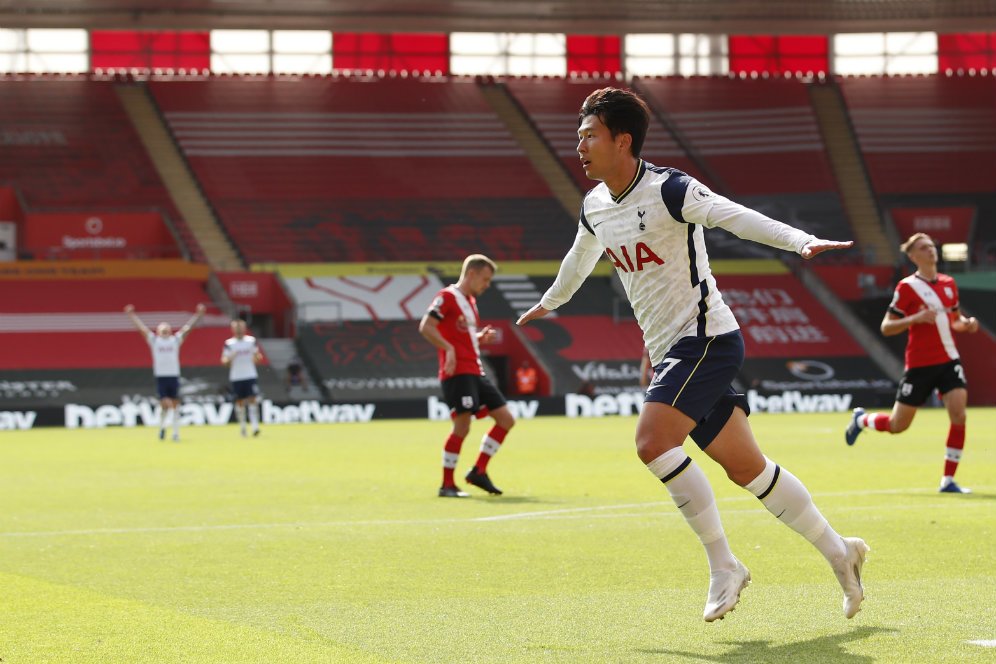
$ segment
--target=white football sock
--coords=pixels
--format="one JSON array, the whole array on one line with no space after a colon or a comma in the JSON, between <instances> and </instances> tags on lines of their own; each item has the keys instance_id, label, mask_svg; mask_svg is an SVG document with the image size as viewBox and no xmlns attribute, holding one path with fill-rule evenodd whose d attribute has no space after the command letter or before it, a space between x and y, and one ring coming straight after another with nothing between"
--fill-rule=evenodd
<instances>
[{"instance_id":1,"label":"white football sock","mask_svg":"<svg viewBox=\"0 0 996 664\"><path fill-rule=\"evenodd\" d=\"M745 488L761 500L762 504L778 519L810 541L832 565L845 557L846 551L843 541L828 523L813 502L810 494L802 482L789 472L765 457L766 464L764 470L753 480Z\"/></svg>"},{"instance_id":2,"label":"white football sock","mask_svg":"<svg viewBox=\"0 0 996 664\"><path fill-rule=\"evenodd\" d=\"M259 430L259 411L257 403L254 402L249 404L248 411L249 409L249 420L253 431Z\"/></svg>"},{"instance_id":3,"label":"white football sock","mask_svg":"<svg viewBox=\"0 0 996 664\"><path fill-rule=\"evenodd\" d=\"M680 446L666 452L647 464L648 469L664 483L672 498L705 548L711 572L736 569L736 561L731 551L723 529L712 489L701 469L684 452Z\"/></svg>"}]
</instances>

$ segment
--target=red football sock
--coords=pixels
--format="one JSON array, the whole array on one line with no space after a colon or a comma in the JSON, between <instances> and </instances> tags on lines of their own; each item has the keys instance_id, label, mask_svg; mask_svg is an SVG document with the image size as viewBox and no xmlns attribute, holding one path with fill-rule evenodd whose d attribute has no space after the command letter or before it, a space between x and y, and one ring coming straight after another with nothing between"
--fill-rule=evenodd
<instances>
[{"instance_id":1,"label":"red football sock","mask_svg":"<svg viewBox=\"0 0 996 664\"><path fill-rule=\"evenodd\" d=\"M475 464L476 469L481 473L486 472L487 465L491 458L498 450L503 442L508 431L496 425L485 435L482 441L480 454Z\"/></svg>"},{"instance_id":2,"label":"red football sock","mask_svg":"<svg viewBox=\"0 0 996 664\"><path fill-rule=\"evenodd\" d=\"M864 422L865 428L871 428L878 431L890 431L889 420L890 416L885 413L869 413L864 416L865 420Z\"/></svg>"},{"instance_id":3,"label":"red football sock","mask_svg":"<svg viewBox=\"0 0 996 664\"><path fill-rule=\"evenodd\" d=\"M444 445L443 458L443 487L451 487L455 486L454 471L462 445L463 438L450 433Z\"/></svg>"},{"instance_id":4,"label":"red football sock","mask_svg":"<svg viewBox=\"0 0 996 664\"><path fill-rule=\"evenodd\" d=\"M953 477L958 467L965 441L965 432L966 428L964 424L961 425L951 424L947 440L946 449L944 471L944 475Z\"/></svg>"}]
</instances>

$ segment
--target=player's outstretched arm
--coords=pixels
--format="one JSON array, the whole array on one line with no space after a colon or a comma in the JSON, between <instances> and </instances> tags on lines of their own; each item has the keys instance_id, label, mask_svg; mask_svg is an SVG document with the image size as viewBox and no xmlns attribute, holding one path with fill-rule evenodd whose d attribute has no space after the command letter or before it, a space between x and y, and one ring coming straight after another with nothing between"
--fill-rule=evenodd
<instances>
[{"instance_id":1,"label":"player's outstretched arm","mask_svg":"<svg viewBox=\"0 0 996 664\"><path fill-rule=\"evenodd\" d=\"M546 316L551 310L544 308L541 304L537 303L526 312L517 320L516 325L521 326L531 321L532 320Z\"/></svg>"},{"instance_id":2,"label":"player's outstretched arm","mask_svg":"<svg viewBox=\"0 0 996 664\"><path fill-rule=\"evenodd\" d=\"M854 244L852 240L844 242L816 239L808 243L799 254L805 259L809 259L825 251L851 248Z\"/></svg>"},{"instance_id":3,"label":"player's outstretched arm","mask_svg":"<svg viewBox=\"0 0 996 664\"><path fill-rule=\"evenodd\" d=\"M144 338L147 338L151 331L141 320L136 314L133 304L129 304L124 307L124 311L128 316Z\"/></svg>"},{"instance_id":4,"label":"player's outstretched arm","mask_svg":"<svg viewBox=\"0 0 996 664\"><path fill-rule=\"evenodd\" d=\"M196 308L196 312L186 324L179 331L181 336L185 336L197 323L204 314L206 310L204 303L199 303Z\"/></svg>"}]
</instances>

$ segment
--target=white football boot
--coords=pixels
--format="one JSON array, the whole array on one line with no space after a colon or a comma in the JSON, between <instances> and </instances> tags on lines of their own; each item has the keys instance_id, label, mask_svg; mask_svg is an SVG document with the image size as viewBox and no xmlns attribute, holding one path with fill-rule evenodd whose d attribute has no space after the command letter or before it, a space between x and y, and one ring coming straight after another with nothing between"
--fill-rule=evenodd
<instances>
[{"instance_id":1,"label":"white football boot","mask_svg":"<svg viewBox=\"0 0 996 664\"><path fill-rule=\"evenodd\" d=\"M704 621L709 622L721 619L729 612L733 610L739 601L741 593L751 581L750 571L737 559L734 571L719 571L711 574L708 596L703 615Z\"/></svg>"},{"instance_id":2,"label":"white football boot","mask_svg":"<svg viewBox=\"0 0 996 664\"><path fill-rule=\"evenodd\" d=\"M867 554L871 549L861 538L842 538L845 545L846 553L843 559L833 567L836 576L844 592L843 609L846 618L850 619L860 611L860 605L864 598L863 588L861 578L861 571Z\"/></svg>"}]
</instances>

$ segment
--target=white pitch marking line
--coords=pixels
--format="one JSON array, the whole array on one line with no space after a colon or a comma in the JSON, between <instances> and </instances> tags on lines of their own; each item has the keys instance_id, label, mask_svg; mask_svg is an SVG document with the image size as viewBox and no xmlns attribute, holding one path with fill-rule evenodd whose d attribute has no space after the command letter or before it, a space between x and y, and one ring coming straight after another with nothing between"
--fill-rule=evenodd
<instances>
[{"instance_id":1,"label":"white pitch marking line","mask_svg":"<svg viewBox=\"0 0 996 664\"><path fill-rule=\"evenodd\" d=\"M653 502L582 507L528 512L482 517L453 518L415 520L381 520L228 524L81 529L71 530L0 532L0 539L56 536L159 533L292 528L323 528L390 525L419 525L488 522L538 518L545 520L584 518L585 513L625 509L640 509L672 505L670 501L651 501ZM914 489L895 489L829 493L817 494L817 497L876 495L929 491L918 488ZM631 513L625 514L587 515L596 518L631 518L646 517L646 513ZM889 507L894 510L902 509L946 508L946 505L906 505ZM721 498L716 502L731 502L756 500L752 495ZM879 510L881 506L861 506L848 508L849 511ZM663 512L652 515L656 517L677 517L677 512ZM724 513L764 513L755 508ZM989 506L979 502L966 502L962 507L977 506Z\"/></svg>"},{"instance_id":2,"label":"white pitch marking line","mask_svg":"<svg viewBox=\"0 0 996 664\"><path fill-rule=\"evenodd\" d=\"M654 501L656 502L583 507L554 510L524 512L512 514L473 518L472 521L499 521L572 514L583 512L635 508L653 507L669 504L663 501Z\"/></svg>"},{"instance_id":3,"label":"white pitch marking line","mask_svg":"<svg viewBox=\"0 0 996 664\"><path fill-rule=\"evenodd\" d=\"M996 639L992 640L972 640L966 641L966 643L983 647L988 648L996 648Z\"/></svg>"}]
</instances>

